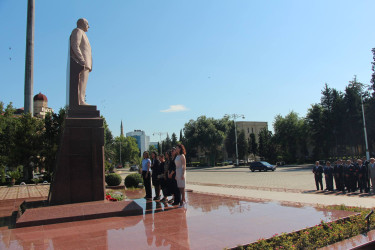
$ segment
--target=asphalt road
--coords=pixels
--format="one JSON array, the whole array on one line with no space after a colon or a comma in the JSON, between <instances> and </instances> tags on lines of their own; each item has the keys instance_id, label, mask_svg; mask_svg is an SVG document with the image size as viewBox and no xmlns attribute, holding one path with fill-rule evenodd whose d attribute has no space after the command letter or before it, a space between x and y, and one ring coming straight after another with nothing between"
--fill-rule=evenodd
<instances>
[{"instance_id":1,"label":"asphalt road","mask_svg":"<svg viewBox=\"0 0 375 250\"><path fill-rule=\"evenodd\" d=\"M248 167L237 167L229 166L211 167L189 168L187 170L187 182L190 183L215 184L234 185L254 187L269 188L294 189L299 190L315 190L315 184L312 169L313 165L299 165L297 166L286 166L278 167L276 171L260 172L259 171L251 172ZM130 173L128 170L117 170L117 173L121 174L123 178Z\"/></svg>"}]
</instances>

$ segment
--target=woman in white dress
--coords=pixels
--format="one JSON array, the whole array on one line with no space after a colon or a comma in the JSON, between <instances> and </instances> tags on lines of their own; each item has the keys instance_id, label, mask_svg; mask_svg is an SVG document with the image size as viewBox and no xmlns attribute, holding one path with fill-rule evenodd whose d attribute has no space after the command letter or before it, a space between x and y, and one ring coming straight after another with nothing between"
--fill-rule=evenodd
<instances>
[{"instance_id":1,"label":"woman in white dress","mask_svg":"<svg viewBox=\"0 0 375 250\"><path fill-rule=\"evenodd\" d=\"M186 175L186 157L185 159L186 152L185 147L181 144L180 144L176 146L176 153L177 155L175 159L176 169L176 175L177 187L179 188L181 195L181 200L180 204L181 206L185 204L186 203L185 196Z\"/></svg>"}]
</instances>

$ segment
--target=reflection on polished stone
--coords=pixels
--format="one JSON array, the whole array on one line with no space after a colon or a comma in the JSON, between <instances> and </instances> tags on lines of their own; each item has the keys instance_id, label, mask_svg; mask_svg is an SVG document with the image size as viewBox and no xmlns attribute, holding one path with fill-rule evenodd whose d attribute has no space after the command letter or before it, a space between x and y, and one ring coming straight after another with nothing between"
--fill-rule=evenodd
<instances>
[{"instance_id":1,"label":"reflection on polished stone","mask_svg":"<svg viewBox=\"0 0 375 250\"><path fill-rule=\"evenodd\" d=\"M328 221L354 214L346 211L326 210L312 207L289 204L282 204L214 195L210 195L192 192L187 192L187 204L183 207L178 207L158 202L135 199L138 205L142 207L144 211L143 215L123 217L115 217L83 221L15 229L10 229L6 226L0 227L0 249L78 249L90 249L94 247L101 249L220 249L249 243L262 238L267 238L277 233L288 232L319 224L321 220ZM4 211L5 207L0 205L0 211Z\"/></svg>"}]
</instances>

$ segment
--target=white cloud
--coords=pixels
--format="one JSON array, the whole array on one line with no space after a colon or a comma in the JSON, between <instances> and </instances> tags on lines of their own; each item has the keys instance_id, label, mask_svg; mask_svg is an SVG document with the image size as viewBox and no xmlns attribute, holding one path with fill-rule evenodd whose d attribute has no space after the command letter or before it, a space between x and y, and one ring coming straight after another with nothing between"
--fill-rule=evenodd
<instances>
[{"instance_id":1,"label":"white cloud","mask_svg":"<svg viewBox=\"0 0 375 250\"><path fill-rule=\"evenodd\" d=\"M187 111L188 109L183 105L171 105L170 104L169 109L159 111L162 112L178 112Z\"/></svg>"}]
</instances>

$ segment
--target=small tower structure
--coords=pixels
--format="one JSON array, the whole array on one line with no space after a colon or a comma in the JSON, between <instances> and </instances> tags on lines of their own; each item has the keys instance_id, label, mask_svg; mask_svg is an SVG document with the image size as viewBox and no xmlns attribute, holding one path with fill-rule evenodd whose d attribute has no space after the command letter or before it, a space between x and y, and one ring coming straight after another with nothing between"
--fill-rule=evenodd
<instances>
[{"instance_id":1,"label":"small tower structure","mask_svg":"<svg viewBox=\"0 0 375 250\"><path fill-rule=\"evenodd\" d=\"M34 117L38 117L39 118L44 119L47 112L53 112L53 110L52 109L48 107L48 100L46 96L40 92L38 93L40 94L35 95L33 99L34 103L33 108L33 113Z\"/></svg>"}]
</instances>

